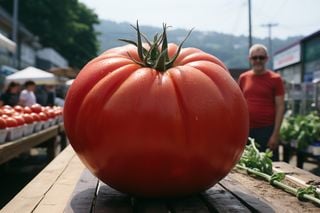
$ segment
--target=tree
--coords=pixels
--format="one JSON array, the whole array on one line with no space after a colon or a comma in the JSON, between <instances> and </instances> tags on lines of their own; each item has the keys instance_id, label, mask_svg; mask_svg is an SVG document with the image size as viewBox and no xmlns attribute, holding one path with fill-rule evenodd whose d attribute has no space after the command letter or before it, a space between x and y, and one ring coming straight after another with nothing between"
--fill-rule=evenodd
<instances>
[{"instance_id":1,"label":"tree","mask_svg":"<svg viewBox=\"0 0 320 213\"><path fill-rule=\"evenodd\" d=\"M88 8L77 0L24 0L19 2L19 21L25 25L27 29L40 38L40 42L43 46L52 47L68 60L70 65L77 68L80 68L92 58L96 56L99 48L97 36L99 35L94 29L94 25L99 23L98 18L94 11ZM0 0L0 4L10 13L12 12L13 2L12 0Z\"/></svg>"}]
</instances>

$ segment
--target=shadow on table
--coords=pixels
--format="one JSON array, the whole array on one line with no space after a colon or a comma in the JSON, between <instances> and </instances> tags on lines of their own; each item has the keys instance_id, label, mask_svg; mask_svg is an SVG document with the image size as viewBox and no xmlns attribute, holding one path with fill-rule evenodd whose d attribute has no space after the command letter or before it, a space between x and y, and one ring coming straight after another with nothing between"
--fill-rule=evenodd
<instances>
[{"instance_id":1,"label":"shadow on table","mask_svg":"<svg viewBox=\"0 0 320 213\"><path fill-rule=\"evenodd\" d=\"M208 212L208 209L203 210L199 204L202 199L210 212L225 212L223 211L218 211L215 207L212 201L203 200L204 197L211 196L206 192L202 193L201 200L195 202L194 198L198 198L201 196L192 196L183 198L169 199L155 199L133 198L128 195L116 191L105 185L99 187L99 195L96 197L96 188L93 187L74 193L64 212L88 213L89 212L169 212L176 212L176 210L181 210L185 211L193 210L199 212ZM262 212L271 213L275 212L271 206L263 201L249 194L247 194L237 191L236 194L237 199L252 212ZM243 212L240 207L237 211L236 204L230 203L230 209L233 209L233 212ZM216 202L220 202L222 201L216 198ZM229 210L228 206L224 206Z\"/></svg>"}]
</instances>

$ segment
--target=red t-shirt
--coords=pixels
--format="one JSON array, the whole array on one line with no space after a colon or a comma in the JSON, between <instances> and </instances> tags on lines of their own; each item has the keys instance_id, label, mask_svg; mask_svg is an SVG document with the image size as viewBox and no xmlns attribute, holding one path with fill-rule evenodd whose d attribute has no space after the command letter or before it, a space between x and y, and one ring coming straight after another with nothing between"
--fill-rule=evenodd
<instances>
[{"instance_id":1,"label":"red t-shirt","mask_svg":"<svg viewBox=\"0 0 320 213\"><path fill-rule=\"evenodd\" d=\"M274 125L275 117L275 96L284 96L284 89L283 82L279 74L269 70L265 73L260 75L255 74L252 70L250 70L241 74L238 82L241 89L247 102L249 111L250 123L250 128L257 128L269 126Z\"/></svg>"}]
</instances>

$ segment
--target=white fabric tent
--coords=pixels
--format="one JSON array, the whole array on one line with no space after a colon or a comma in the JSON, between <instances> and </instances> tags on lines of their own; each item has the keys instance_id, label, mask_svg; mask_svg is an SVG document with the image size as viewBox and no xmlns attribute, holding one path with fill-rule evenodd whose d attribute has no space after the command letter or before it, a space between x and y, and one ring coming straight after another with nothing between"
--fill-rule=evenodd
<instances>
[{"instance_id":1,"label":"white fabric tent","mask_svg":"<svg viewBox=\"0 0 320 213\"><path fill-rule=\"evenodd\" d=\"M57 84L58 81L57 80L54 74L50 73L34 67L28 67L24 69L6 77L6 83L12 82L13 81L22 84L29 80L35 81L34 82L38 85L48 84L50 85Z\"/></svg>"}]
</instances>

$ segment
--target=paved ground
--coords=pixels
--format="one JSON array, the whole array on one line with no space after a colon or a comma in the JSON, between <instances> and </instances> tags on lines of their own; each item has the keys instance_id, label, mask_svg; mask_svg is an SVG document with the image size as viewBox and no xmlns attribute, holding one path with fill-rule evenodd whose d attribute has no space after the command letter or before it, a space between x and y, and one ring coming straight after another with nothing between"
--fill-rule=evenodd
<instances>
[{"instance_id":1,"label":"paved ground","mask_svg":"<svg viewBox=\"0 0 320 213\"><path fill-rule=\"evenodd\" d=\"M320 176L320 165L314 164L316 163L311 163L305 162L303 168L303 169L308 171L318 176ZM293 156L290 161L290 164L295 165L296 165L296 156Z\"/></svg>"},{"instance_id":2,"label":"paved ground","mask_svg":"<svg viewBox=\"0 0 320 213\"><path fill-rule=\"evenodd\" d=\"M320 165L316 164L317 163L304 162L303 169L308 171L318 176L320 176ZM293 155L290 160L289 163L296 166L297 164L297 157L294 155ZM281 146L279 150L279 154L280 162L283 158L282 157L282 151L283 153ZM312 159L308 159L311 161L312 161Z\"/></svg>"}]
</instances>

